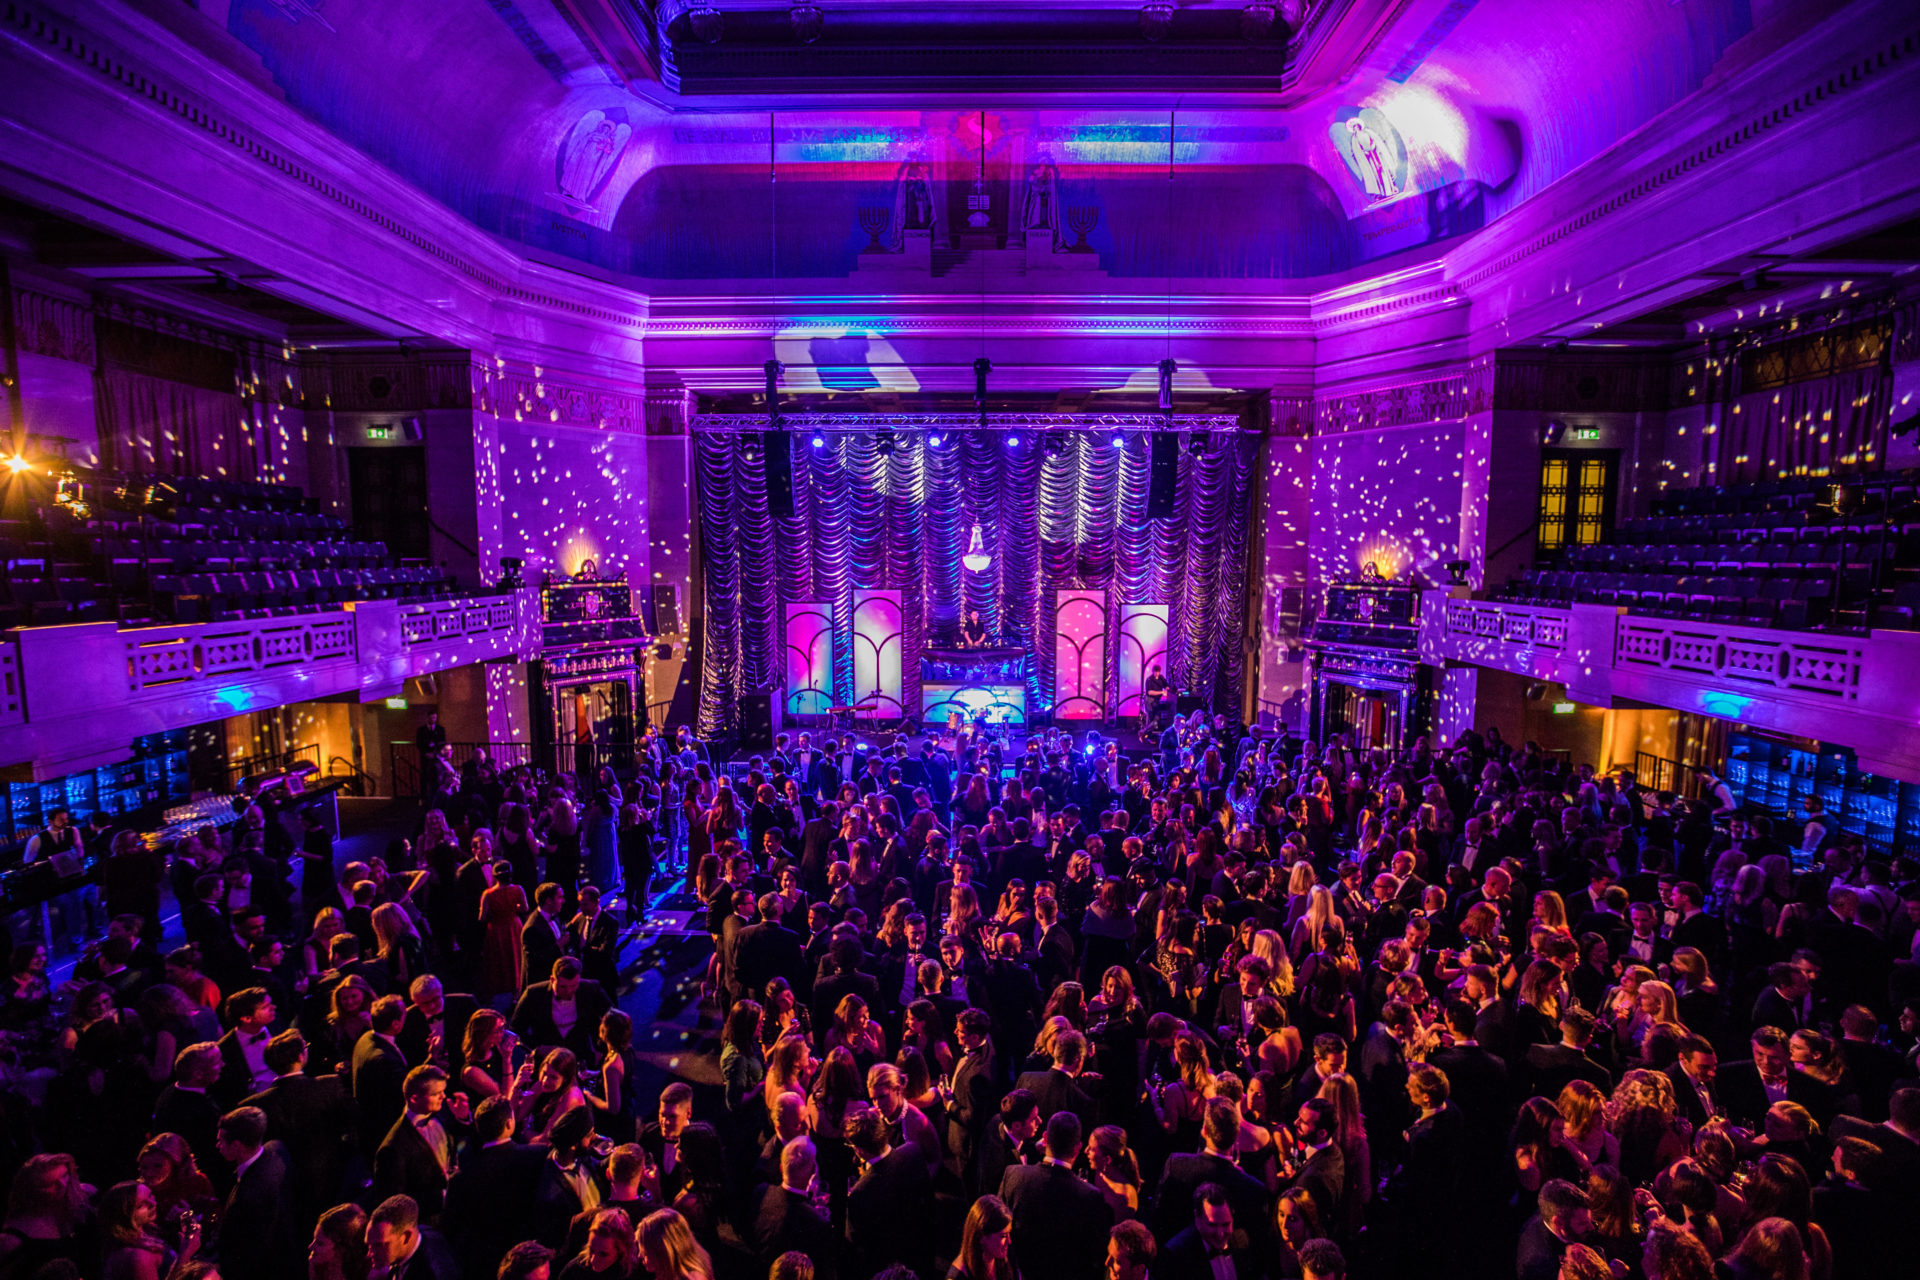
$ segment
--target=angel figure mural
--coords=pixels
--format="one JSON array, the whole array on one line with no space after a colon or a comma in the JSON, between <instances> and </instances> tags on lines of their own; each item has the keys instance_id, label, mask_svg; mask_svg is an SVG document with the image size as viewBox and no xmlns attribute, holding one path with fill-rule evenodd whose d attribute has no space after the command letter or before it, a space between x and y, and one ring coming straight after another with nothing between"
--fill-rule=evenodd
<instances>
[{"instance_id":1,"label":"angel figure mural","mask_svg":"<svg viewBox=\"0 0 1920 1280\"><path fill-rule=\"evenodd\" d=\"M556 180L559 194L569 202L591 207L596 204L625 149L633 131L623 108L590 111L577 122L560 146L556 161Z\"/></svg>"},{"instance_id":2,"label":"angel figure mural","mask_svg":"<svg viewBox=\"0 0 1920 1280\"><path fill-rule=\"evenodd\" d=\"M1377 108L1342 111L1331 127L1332 138L1352 174L1368 195L1376 199L1385 199L1406 193L1407 160L1405 148L1397 130Z\"/></svg>"}]
</instances>

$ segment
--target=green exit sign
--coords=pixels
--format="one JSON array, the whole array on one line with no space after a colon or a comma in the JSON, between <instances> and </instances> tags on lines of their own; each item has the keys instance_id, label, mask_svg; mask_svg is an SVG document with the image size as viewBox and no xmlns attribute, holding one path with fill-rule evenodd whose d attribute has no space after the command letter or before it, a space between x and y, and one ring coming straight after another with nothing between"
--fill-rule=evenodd
<instances>
[{"instance_id":1,"label":"green exit sign","mask_svg":"<svg viewBox=\"0 0 1920 1280\"><path fill-rule=\"evenodd\" d=\"M1601 430L1596 427L1577 427L1570 429L1568 435L1571 440L1582 442L1598 442L1601 438Z\"/></svg>"},{"instance_id":2,"label":"green exit sign","mask_svg":"<svg viewBox=\"0 0 1920 1280\"><path fill-rule=\"evenodd\" d=\"M384 700L386 708L392 710L406 710L409 706L408 700L404 697L393 697Z\"/></svg>"},{"instance_id":3,"label":"green exit sign","mask_svg":"<svg viewBox=\"0 0 1920 1280\"><path fill-rule=\"evenodd\" d=\"M370 440L391 440L394 435L394 428L388 424L367 426L366 431L366 437Z\"/></svg>"}]
</instances>

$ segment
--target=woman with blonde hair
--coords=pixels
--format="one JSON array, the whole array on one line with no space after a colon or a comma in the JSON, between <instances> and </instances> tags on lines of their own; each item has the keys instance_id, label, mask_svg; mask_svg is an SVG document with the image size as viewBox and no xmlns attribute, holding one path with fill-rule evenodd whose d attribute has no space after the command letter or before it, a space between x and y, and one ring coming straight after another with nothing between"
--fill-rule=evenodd
<instances>
[{"instance_id":1,"label":"woman with blonde hair","mask_svg":"<svg viewBox=\"0 0 1920 1280\"><path fill-rule=\"evenodd\" d=\"M1586 1159L1590 1165L1617 1165L1619 1158L1619 1142L1605 1125L1607 1098L1596 1085L1586 1080L1572 1080L1560 1092L1554 1104L1563 1118L1565 1137Z\"/></svg>"},{"instance_id":2,"label":"woman with blonde hair","mask_svg":"<svg viewBox=\"0 0 1920 1280\"><path fill-rule=\"evenodd\" d=\"M1296 961L1303 961L1305 957L1321 950L1324 936L1330 926L1336 923L1338 918L1332 893L1326 886L1316 885L1310 890L1306 910L1293 929L1289 949Z\"/></svg>"},{"instance_id":3,"label":"woman with blonde hair","mask_svg":"<svg viewBox=\"0 0 1920 1280\"><path fill-rule=\"evenodd\" d=\"M396 902L386 902L374 908L371 914L371 924L378 943L377 957L386 966L395 990L406 991L415 978L427 972L425 946L407 910Z\"/></svg>"},{"instance_id":4,"label":"woman with blonde hair","mask_svg":"<svg viewBox=\"0 0 1920 1280\"><path fill-rule=\"evenodd\" d=\"M1608 1105L1608 1123L1620 1146L1619 1168L1637 1184L1648 1182L1661 1170L1687 1155L1689 1147L1688 1135L1681 1131L1671 1079L1662 1072L1635 1068L1624 1073Z\"/></svg>"},{"instance_id":5,"label":"woman with blonde hair","mask_svg":"<svg viewBox=\"0 0 1920 1280\"><path fill-rule=\"evenodd\" d=\"M640 1261L653 1280L714 1280L712 1261L706 1250L696 1241L687 1219L673 1209L663 1208L652 1213L642 1220L636 1232Z\"/></svg>"},{"instance_id":6,"label":"woman with blonde hair","mask_svg":"<svg viewBox=\"0 0 1920 1280\"><path fill-rule=\"evenodd\" d=\"M777 1100L781 1094L791 1092L804 1096L808 1093L815 1067L810 1044L804 1036L791 1036L775 1043L767 1055L763 1094L768 1114L773 1114Z\"/></svg>"},{"instance_id":7,"label":"woman with blonde hair","mask_svg":"<svg viewBox=\"0 0 1920 1280\"><path fill-rule=\"evenodd\" d=\"M1649 1061L1648 1040L1655 1028L1663 1024L1685 1025L1680 1015L1678 997L1673 987L1665 981L1656 978L1641 981L1636 996L1637 1016L1629 1032L1632 1044L1640 1061Z\"/></svg>"},{"instance_id":8,"label":"woman with blonde hair","mask_svg":"<svg viewBox=\"0 0 1920 1280\"><path fill-rule=\"evenodd\" d=\"M1250 952L1267 963L1270 974L1267 984L1267 991L1277 999L1288 1000L1294 995L1296 983L1292 959L1279 933L1270 929L1260 929L1254 933Z\"/></svg>"},{"instance_id":9,"label":"woman with blonde hair","mask_svg":"<svg viewBox=\"0 0 1920 1280\"><path fill-rule=\"evenodd\" d=\"M606 1276L613 1280L630 1280L638 1266L636 1232L626 1211L615 1207L602 1207L593 1214L582 1250L568 1261L556 1280L584 1280L588 1277Z\"/></svg>"}]
</instances>

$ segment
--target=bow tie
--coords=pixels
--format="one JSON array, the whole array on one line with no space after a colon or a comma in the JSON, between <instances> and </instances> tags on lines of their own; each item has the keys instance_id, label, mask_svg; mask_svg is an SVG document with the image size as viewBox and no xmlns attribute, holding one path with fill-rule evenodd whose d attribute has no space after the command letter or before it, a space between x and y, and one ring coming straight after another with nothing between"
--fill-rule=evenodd
<instances>
[{"instance_id":1,"label":"bow tie","mask_svg":"<svg viewBox=\"0 0 1920 1280\"><path fill-rule=\"evenodd\" d=\"M244 1043L250 1045L266 1042L270 1039L270 1033L265 1030L247 1034L244 1038Z\"/></svg>"},{"instance_id":2,"label":"bow tie","mask_svg":"<svg viewBox=\"0 0 1920 1280\"><path fill-rule=\"evenodd\" d=\"M1231 1253L1230 1247L1222 1247L1218 1249L1209 1249L1206 1255L1209 1261L1216 1259L1230 1257Z\"/></svg>"}]
</instances>

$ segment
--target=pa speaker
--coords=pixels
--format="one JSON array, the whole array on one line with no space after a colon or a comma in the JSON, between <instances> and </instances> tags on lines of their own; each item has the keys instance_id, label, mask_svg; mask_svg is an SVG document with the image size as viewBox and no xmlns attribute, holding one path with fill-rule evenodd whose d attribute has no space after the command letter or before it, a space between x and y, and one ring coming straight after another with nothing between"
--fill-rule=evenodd
<instances>
[{"instance_id":1,"label":"pa speaker","mask_svg":"<svg viewBox=\"0 0 1920 1280\"><path fill-rule=\"evenodd\" d=\"M770 514L776 519L791 518L795 515L791 455L791 434L782 430L763 433L762 442L765 453L766 480Z\"/></svg>"},{"instance_id":2,"label":"pa speaker","mask_svg":"<svg viewBox=\"0 0 1920 1280\"><path fill-rule=\"evenodd\" d=\"M1176 497L1179 442L1177 434L1170 432L1156 432L1151 435L1151 450L1149 474L1149 487L1146 511L1147 518L1168 518L1173 517Z\"/></svg>"},{"instance_id":3,"label":"pa speaker","mask_svg":"<svg viewBox=\"0 0 1920 1280\"><path fill-rule=\"evenodd\" d=\"M773 728L772 695L765 693L742 694L739 699L740 749L744 751L770 751L773 745Z\"/></svg>"}]
</instances>

